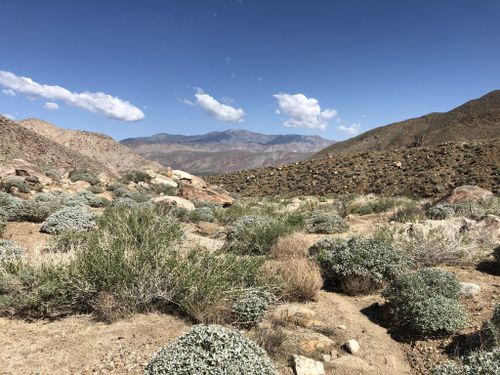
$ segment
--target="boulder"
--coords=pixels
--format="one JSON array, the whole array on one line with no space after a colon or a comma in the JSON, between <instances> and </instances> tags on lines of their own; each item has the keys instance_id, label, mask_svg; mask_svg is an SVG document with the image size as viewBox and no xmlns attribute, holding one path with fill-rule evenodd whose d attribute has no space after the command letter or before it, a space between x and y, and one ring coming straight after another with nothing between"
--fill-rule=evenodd
<instances>
[{"instance_id":1,"label":"boulder","mask_svg":"<svg viewBox=\"0 0 500 375\"><path fill-rule=\"evenodd\" d=\"M470 297L478 294L481 290L480 286L474 283L460 282L461 293L462 295Z\"/></svg>"},{"instance_id":2,"label":"boulder","mask_svg":"<svg viewBox=\"0 0 500 375\"><path fill-rule=\"evenodd\" d=\"M208 202L212 202L217 203L225 207L229 206L233 204L234 200L228 193L219 188L215 189L211 187L204 189L198 189L192 186L184 186L178 191L177 195L184 198L191 200L196 200Z\"/></svg>"},{"instance_id":3,"label":"boulder","mask_svg":"<svg viewBox=\"0 0 500 375\"><path fill-rule=\"evenodd\" d=\"M181 180L191 181L194 176L188 173L181 170L173 170L173 174L172 176L174 179Z\"/></svg>"},{"instance_id":4,"label":"boulder","mask_svg":"<svg viewBox=\"0 0 500 375\"><path fill-rule=\"evenodd\" d=\"M178 188L178 183L173 180L172 178L162 175L156 175L150 182L150 184L155 185L164 185L176 188L177 186Z\"/></svg>"},{"instance_id":5,"label":"boulder","mask_svg":"<svg viewBox=\"0 0 500 375\"><path fill-rule=\"evenodd\" d=\"M480 202L491 198L494 196L492 192L474 185L464 185L454 189L447 195L440 200L439 203L455 203L467 201Z\"/></svg>"},{"instance_id":6,"label":"boulder","mask_svg":"<svg viewBox=\"0 0 500 375\"><path fill-rule=\"evenodd\" d=\"M48 177L40 167L36 165L21 159L15 159L8 163L0 166L0 178L3 179L8 177L17 176L34 179L38 180L39 183L43 185L49 185L52 183L52 179Z\"/></svg>"},{"instance_id":7,"label":"boulder","mask_svg":"<svg viewBox=\"0 0 500 375\"><path fill-rule=\"evenodd\" d=\"M324 367L322 363L306 357L299 355L293 355L293 364L296 375L324 375L325 373Z\"/></svg>"},{"instance_id":8,"label":"boulder","mask_svg":"<svg viewBox=\"0 0 500 375\"><path fill-rule=\"evenodd\" d=\"M167 167L165 168L160 170L159 173L164 176L171 178L173 177L173 169L169 167Z\"/></svg>"},{"instance_id":9,"label":"boulder","mask_svg":"<svg viewBox=\"0 0 500 375\"><path fill-rule=\"evenodd\" d=\"M195 210L195 207L193 203L186 199L180 197L174 196L160 196L152 199L153 202L158 203L174 206L175 206L186 209L186 210L191 211Z\"/></svg>"},{"instance_id":10,"label":"boulder","mask_svg":"<svg viewBox=\"0 0 500 375\"><path fill-rule=\"evenodd\" d=\"M343 346L348 353L353 354L357 353L360 349L360 346L357 340L353 339L346 341Z\"/></svg>"}]
</instances>

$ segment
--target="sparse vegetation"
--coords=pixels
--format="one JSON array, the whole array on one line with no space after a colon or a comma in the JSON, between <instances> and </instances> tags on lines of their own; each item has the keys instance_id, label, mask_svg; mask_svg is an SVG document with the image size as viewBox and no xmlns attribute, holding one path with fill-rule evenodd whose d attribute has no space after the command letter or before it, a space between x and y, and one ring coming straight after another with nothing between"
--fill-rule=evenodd
<instances>
[{"instance_id":1,"label":"sparse vegetation","mask_svg":"<svg viewBox=\"0 0 500 375\"><path fill-rule=\"evenodd\" d=\"M495 348L500 348L500 304L497 304L493 312L491 319L483 324L481 331L481 335L483 346L486 350L491 350Z\"/></svg>"},{"instance_id":2,"label":"sparse vegetation","mask_svg":"<svg viewBox=\"0 0 500 375\"><path fill-rule=\"evenodd\" d=\"M0 185L0 189L5 192L9 193L13 192L14 187L18 192L23 193L29 193L31 189L30 188L23 178L19 177L10 177L6 179L1 181Z\"/></svg>"},{"instance_id":3,"label":"sparse vegetation","mask_svg":"<svg viewBox=\"0 0 500 375\"><path fill-rule=\"evenodd\" d=\"M0 240L0 266L3 264L16 262L23 258L24 254L23 248L16 243L10 240Z\"/></svg>"},{"instance_id":4,"label":"sparse vegetation","mask_svg":"<svg viewBox=\"0 0 500 375\"><path fill-rule=\"evenodd\" d=\"M269 292L260 290L249 290L243 292L236 302L233 304L232 308L235 315L236 324L237 324L243 327L250 327L254 326L261 321L270 303L270 296Z\"/></svg>"},{"instance_id":5,"label":"sparse vegetation","mask_svg":"<svg viewBox=\"0 0 500 375\"><path fill-rule=\"evenodd\" d=\"M284 260L286 261L293 258L306 258L308 254L310 243L304 234L299 232L295 232L280 238L278 240L274 246L271 249L269 253L269 257L273 259Z\"/></svg>"},{"instance_id":6,"label":"sparse vegetation","mask_svg":"<svg viewBox=\"0 0 500 375\"><path fill-rule=\"evenodd\" d=\"M126 172L121 176L120 181L124 184L128 184L132 182L136 183L143 182L149 183L152 179L150 175L146 172L139 170L131 170Z\"/></svg>"},{"instance_id":7,"label":"sparse vegetation","mask_svg":"<svg viewBox=\"0 0 500 375\"><path fill-rule=\"evenodd\" d=\"M335 212L318 211L314 211L306 216L305 223L305 228L307 232L312 233L324 234L341 233L347 231L349 228L343 219Z\"/></svg>"},{"instance_id":8,"label":"sparse vegetation","mask_svg":"<svg viewBox=\"0 0 500 375\"><path fill-rule=\"evenodd\" d=\"M328 238L319 241L310 248L310 253L316 258L325 277L344 292L348 294L366 294L381 288L385 283L393 279L408 267L409 263L403 254L395 250L389 243L375 238L352 237L347 240Z\"/></svg>"},{"instance_id":9,"label":"sparse vegetation","mask_svg":"<svg viewBox=\"0 0 500 375\"><path fill-rule=\"evenodd\" d=\"M276 375L278 374L264 350L248 339L241 332L216 325L196 325L188 332L156 353L146 368L145 375L163 375L204 374L222 375L229 374L264 375Z\"/></svg>"},{"instance_id":10,"label":"sparse vegetation","mask_svg":"<svg viewBox=\"0 0 500 375\"><path fill-rule=\"evenodd\" d=\"M481 351L473 352L460 363L450 363L436 367L432 370L432 375L496 375L500 373L500 348L497 348L489 352Z\"/></svg>"},{"instance_id":11,"label":"sparse vegetation","mask_svg":"<svg viewBox=\"0 0 500 375\"><path fill-rule=\"evenodd\" d=\"M411 222L415 222L422 221L426 219L425 210L416 202L412 201L399 208L392 216L390 220L403 223Z\"/></svg>"},{"instance_id":12,"label":"sparse vegetation","mask_svg":"<svg viewBox=\"0 0 500 375\"><path fill-rule=\"evenodd\" d=\"M424 336L440 334L452 334L465 327L468 322L466 310L458 302L460 291L460 286L458 281L452 273L440 269L426 268L416 272L402 274L385 289L383 294L386 298L391 310L394 323L400 327L404 328L415 334Z\"/></svg>"},{"instance_id":13,"label":"sparse vegetation","mask_svg":"<svg viewBox=\"0 0 500 375\"><path fill-rule=\"evenodd\" d=\"M456 215L455 209L452 205L444 204L442 205L438 205L430 207L427 211L427 215L430 219L435 220L444 220L452 217Z\"/></svg>"}]
</instances>

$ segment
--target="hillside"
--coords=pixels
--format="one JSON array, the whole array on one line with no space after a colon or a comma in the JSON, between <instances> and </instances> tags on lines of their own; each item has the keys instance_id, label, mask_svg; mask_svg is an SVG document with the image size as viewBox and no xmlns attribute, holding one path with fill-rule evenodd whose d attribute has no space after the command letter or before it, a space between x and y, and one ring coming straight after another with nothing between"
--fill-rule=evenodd
<instances>
[{"instance_id":1,"label":"hillside","mask_svg":"<svg viewBox=\"0 0 500 375\"><path fill-rule=\"evenodd\" d=\"M50 139L26 127L21 126L17 123L10 120L0 115L0 164L6 163L14 159L23 159L35 164L42 166L49 166L67 169L84 168L88 168L101 171L107 169L104 165L93 159L61 145Z\"/></svg>"},{"instance_id":2,"label":"hillside","mask_svg":"<svg viewBox=\"0 0 500 375\"><path fill-rule=\"evenodd\" d=\"M424 197L440 196L454 187L466 184L475 184L500 194L500 139L492 141L469 143L448 143L435 146L399 150L364 152L345 155L330 155L293 164L237 172L206 178L210 182L219 185L227 190L239 193L245 196L261 196L277 194L298 195L322 195L332 193L342 194L353 193L372 193L392 195L410 195Z\"/></svg>"},{"instance_id":3,"label":"hillside","mask_svg":"<svg viewBox=\"0 0 500 375\"><path fill-rule=\"evenodd\" d=\"M181 135L159 134L148 137L126 139L120 142L145 158L156 161L164 165L202 175L222 173L232 171L295 162L307 159L316 152L333 143L332 141L316 136L307 136L290 134L282 135L270 135L241 130L229 130L220 132L211 132L206 134L189 136Z\"/></svg>"},{"instance_id":4,"label":"hillside","mask_svg":"<svg viewBox=\"0 0 500 375\"><path fill-rule=\"evenodd\" d=\"M376 128L351 139L331 145L314 156L317 157L328 154L343 154L376 151L382 151L390 149L398 149L436 145L447 142L454 142L486 140L499 137L500 131L500 90L496 90L478 99L472 100L446 113L434 113Z\"/></svg>"},{"instance_id":5,"label":"hillside","mask_svg":"<svg viewBox=\"0 0 500 375\"><path fill-rule=\"evenodd\" d=\"M148 169L157 170L161 168L160 164L145 159L114 140L110 137L102 134L84 131L63 129L42 120L36 119L26 119L18 122L19 126L24 128L54 142L67 149L72 150L84 156L93 160L98 164L113 171L121 171L133 169Z\"/></svg>"}]
</instances>

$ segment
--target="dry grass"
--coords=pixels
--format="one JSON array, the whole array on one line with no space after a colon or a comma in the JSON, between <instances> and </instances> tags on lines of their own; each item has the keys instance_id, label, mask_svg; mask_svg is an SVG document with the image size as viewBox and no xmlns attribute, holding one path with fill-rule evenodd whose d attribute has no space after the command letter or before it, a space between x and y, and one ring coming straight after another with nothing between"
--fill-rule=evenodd
<instances>
[{"instance_id":1,"label":"dry grass","mask_svg":"<svg viewBox=\"0 0 500 375\"><path fill-rule=\"evenodd\" d=\"M311 244L311 242L304 233L295 232L279 239L275 245L270 249L269 257L273 259L280 260L296 259L305 258L308 256L308 250Z\"/></svg>"},{"instance_id":2,"label":"dry grass","mask_svg":"<svg viewBox=\"0 0 500 375\"><path fill-rule=\"evenodd\" d=\"M278 279L281 285L281 296L284 300L291 301L297 301L301 302L315 299L317 292L321 289L323 282L318 265L312 261L305 258L291 258L284 260L272 260L267 262L265 266L265 271L268 276L272 278Z\"/></svg>"}]
</instances>

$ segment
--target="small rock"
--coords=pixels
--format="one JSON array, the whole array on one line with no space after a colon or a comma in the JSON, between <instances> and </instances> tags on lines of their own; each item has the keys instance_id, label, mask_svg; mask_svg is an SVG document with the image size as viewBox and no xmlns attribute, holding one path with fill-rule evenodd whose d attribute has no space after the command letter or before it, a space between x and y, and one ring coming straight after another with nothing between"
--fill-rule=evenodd
<instances>
[{"instance_id":1,"label":"small rock","mask_svg":"<svg viewBox=\"0 0 500 375\"><path fill-rule=\"evenodd\" d=\"M353 339L351 339L344 343L344 345L343 345L347 352L351 354L354 354L360 350L360 346L357 340Z\"/></svg>"},{"instance_id":2,"label":"small rock","mask_svg":"<svg viewBox=\"0 0 500 375\"><path fill-rule=\"evenodd\" d=\"M474 283L460 282L461 292L463 295L468 296L473 296L478 294L481 290L480 286Z\"/></svg>"},{"instance_id":3,"label":"small rock","mask_svg":"<svg viewBox=\"0 0 500 375\"><path fill-rule=\"evenodd\" d=\"M337 328L341 330L345 330L348 328L344 325L338 325Z\"/></svg>"},{"instance_id":4,"label":"small rock","mask_svg":"<svg viewBox=\"0 0 500 375\"><path fill-rule=\"evenodd\" d=\"M324 375L325 373L324 367L322 363L306 357L298 355L293 355L293 362L296 375Z\"/></svg>"}]
</instances>

